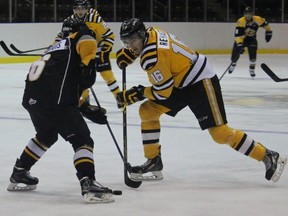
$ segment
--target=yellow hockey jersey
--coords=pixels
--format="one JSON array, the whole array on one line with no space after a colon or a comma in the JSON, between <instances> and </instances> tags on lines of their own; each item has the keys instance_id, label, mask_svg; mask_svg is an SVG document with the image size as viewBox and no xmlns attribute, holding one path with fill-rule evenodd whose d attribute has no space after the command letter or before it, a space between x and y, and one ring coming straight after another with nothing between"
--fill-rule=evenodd
<instances>
[{"instance_id":1,"label":"yellow hockey jersey","mask_svg":"<svg viewBox=\"0 0 288 216\"><path fill-rule=\"evenodd\" d=\"M85 22L89 29L91 29L95 32L96 36L96 40L98 43L98 47L100 47L107 46L112 48L114 44L114 41L115 37L113 32L102 18L98 12L98 11L94 9L95 10L90 10L90 12L86 15Z\"/></svg>"},{"instance_id":2,"label":"yellow hockey jersey","mask_svg":"<svg viewBox=\"0 0 288 216\"><path fill-rule=\"evenodd\" d=\"M264 29L269 31L271 30L268 22L263 18L259 16L252 16L252 20L250 21L248 21L244 18L246 17L241 17L237 22L235 32L235 37L236 43L243 43L243 40L247 37L251 37L256 38L256 34L258 30L259 27L263 27Z\"/></svg>"},{"instance_id":3,"label":"yellow hockey jersey","mask_svg":"<svg viewBox=\"0 0 288 216\"><path fill-rule=\"evenodd\" d=\"M147 73L150 83L153 85L145 88L144 96L152 100L164 100L168 98L172 92L173 88L183 88L205 78L212 78L215 74L208 62L206 57L197 53L189 48L174 35L155 27L151 27L147 29L147 37L144 43L144 47L140 55L140 62L141 66Z\"/></svg>"},{"instance_id":4,"label":"yellow hockey jersey","mask_svg":"<svg viewBox=\"0 0 288 216\"><path fill-rule=\"evenodd\" d=\"M113 48L115 37L113 32L102 18L96 9L91 8L84 18L86 25L95 32L97 42L98 50L102 48L100 47L107 46ZM63 35L61 31L57 35L53 44L54 44L63 39ZM75 16L75 13L68 18L76 19L80 19Z\"/></svg>"}]
</instances>

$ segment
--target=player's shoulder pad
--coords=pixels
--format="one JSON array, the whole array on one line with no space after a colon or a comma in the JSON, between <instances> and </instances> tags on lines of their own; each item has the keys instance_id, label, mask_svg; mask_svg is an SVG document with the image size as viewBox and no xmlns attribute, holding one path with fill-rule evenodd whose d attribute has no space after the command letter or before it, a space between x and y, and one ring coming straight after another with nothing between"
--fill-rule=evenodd
<instances>
[{"instance_id":1,"label":"player's shoulder pad","mask_svg":"<svg viewBox=\"0 0 288 216\"><path fill-rule=\"evenodd\" d=\"M238 19L236 25L236 27L245 27L246 23L246 21L245 17L242 17Z\"/></svg>"},{"instance_id":2,"label":"player's shoulder pad","mask_svg":"<svg viewBox=\"0 0 288 216\"><path fill-rule=\"evenodd\" d=\"M265 18L258 16L253 16L253 20L254 20L260 25L258 26L268 25L268 23L265 19Z\"/></svg>"},{"instance_id":3,"label":"player's shoulder pad","mask_svg":"<svg viewBox=\"0 0 288 216\"><path fill-rule=\"evenodd\" d=\"M76 41L86 40L91 39L89 40L94 40L92 39L96 40L96 36L94 32L90 29L86 28L88 29L84 29L80 31L79 31L72 35L70 36L74 36L70 38L72 38Z\"/></svg>"}]
</instances>

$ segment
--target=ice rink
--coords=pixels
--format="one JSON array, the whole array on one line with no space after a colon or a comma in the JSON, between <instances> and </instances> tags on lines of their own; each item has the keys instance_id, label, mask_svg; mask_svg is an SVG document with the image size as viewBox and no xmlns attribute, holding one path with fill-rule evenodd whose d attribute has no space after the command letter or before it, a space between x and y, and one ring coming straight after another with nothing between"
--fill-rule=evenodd
<instances>
[{"instance_id":1,"label":"ice rink","mask_svg":"<svg viewBox=\"0 0 288 216\"><path fill-rule=\"evenodd\" d=\"M185 109L174 118L167 116L162 116L162 126L161 137L164 180L156 182L143 182L139 189L131 189L123 183L123 163L112 139L105 125L97 125L87 121L95 143L94 153L96 164L96 177L99 182L115 190L123 190L123 196L115 196L115 202L108 204L85 204L81 196L79 183L75 175L72 147L60 137L58 141L31 170L31 174L38 177L40 181L37 190L29 192L10 192L6 190L15 161L31 138L36 134L27 112L21 105L24 83L30 64L0 64L0 125L1 135L0 216L95 216L143 216L155 215L160 216L245 216L286 216L288 211L288 170L287 166L281 178L277 183L269 182L264 178L264 164L242 155L227 146L215 144L207 131L201 131L195 118L189 109ZM247 134L267 147L278 152L284 156L288 156L288 82L276 83L261 70L260 65L264 61L281 78L288 78L288 55L258 55L256 77L252 79L248 73L249 61L246 53L241 57L234 72L224 76L221 82L228 120L230 126L244 130ZM102 78L98 76L96 83L93 87L102 106L107 109L109 123L122 149L122 113L117 108L113 97ZM146 161L143 155L138 113L139 103L128 106L128 160L133 165L141 164ZM127 88L140 84L145 85L149 84L145 72L140 69L139 62L135 63L127 68ZM230 63L230 55L207 55L219 78ZM121 72L112 59L115 74L121 86Z\"/></svg>"}]
</instances>

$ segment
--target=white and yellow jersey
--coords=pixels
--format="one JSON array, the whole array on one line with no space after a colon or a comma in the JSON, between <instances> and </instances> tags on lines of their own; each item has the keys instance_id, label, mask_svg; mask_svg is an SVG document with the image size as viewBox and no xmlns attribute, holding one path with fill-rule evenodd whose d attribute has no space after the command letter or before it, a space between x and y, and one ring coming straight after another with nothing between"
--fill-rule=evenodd
<instances>
[{"instance_id":1,"label":"white and yellow jersey","mask_svg":"<svg viewBox=\"0 0 288 216\"><path fill-rule=\"evenodd\" d=\"M97 43L98 41L98 47L107 46L112 48L114 44L114 41L115 37L113 32L102 18L96 9L92 10L90 9L89 13L86 15L85 22L89 29L93 30L95 32Z\"/></svg>"},{"instance_id":2,"label":"white and yellow jersey","mask_svg":"<svg viewBox=\"0 0 288 216\"><path fill-rule=\"evenodd\" d=\"M113 32L100 15L96 9L91 8L87 13L84 18L83 18L85 22L89 29L93 30L96 36L97 45L100 49L104 46L113 48L115 37ZM53 43L54 44L58 42L64 38L62 37L64 37L62 32L59 32L56 37ZM67 18L75 19L79 19L75 13Z\"/></svg>"},{"instance_id":3,"label":"white and yellow jersey","mask_svg":"<svg viewBox=\"0 0 288 216\"><path fill-rule=\"evenodd\" d=\"M208 63L206 57L197 53L189 48L175 36L156 27L151 27L147 29L147 37L144 43L144 47L140 55L140 59L141 67L146 71L152 86L145 88L144 94L148 99L155 100L166 100L170 95L174 87L179 88L183 88L206 78L211 78L216 75Z\"/></svg>"}]
</instances>

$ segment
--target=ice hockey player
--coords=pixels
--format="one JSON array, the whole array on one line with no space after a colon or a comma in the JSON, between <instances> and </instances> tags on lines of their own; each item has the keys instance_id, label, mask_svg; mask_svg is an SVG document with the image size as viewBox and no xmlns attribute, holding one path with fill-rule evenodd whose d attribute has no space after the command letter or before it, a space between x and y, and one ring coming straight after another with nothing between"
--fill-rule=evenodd
<instances>
[{"instance_id":1,"label":"ice hockey player","mask_svg":"<svg viewBox=\"0 0 288 216\"><path fill-rule=\"evenodd\" d=\"M93 31L88 28L85 23L78 20L69 19L72 34L50 47L42 57L31 65L26 81L22 104L29 113L36 132L36 136L30 140L20 156L16 161L7 191L24 191L35 190L39 179L30 175L30 170L34 165L58 139L58 134L72 145L74 152L74 164L80 184L83 197L85 202L91 203L110 202L114 201L112 190L103 186L96 181L93 153L94 142L90 135L90 131L79 110L79 92L90 87L94 84L96 76L95 63L95 54L97 47L96 37ZM108 122L104 114L96 120L104 124Z\"/></svg>"},{"instance_id":2,"label":"ice hockey player","mask_svg":"<svg viewBox=\"0 0 288 216\"><path fill-rule=\"evenodd\" d=\"M118 83L116 79L112 70L110 59L110 54L112 50L114 43L115 38L114 34L107 24L96 9L91 8L90 2L87 0L75 0L73 6L73 13L69 18L80 20L85 22L88 27L93 30L96 35L96 39L98 45L96 53L96 66L97 72L100 72L101 77L104 79L108 87L112 93L115 98L120 89ZM98 107L90 104L89 94L89 90L87 88L83 93L80 100L80 104L81 112L85 115L86 112L92 112L99 109ZM62 26L62 29L57 35L54 43L66 37L67 33ZM122 108L123 105L116 101L118 108ZM106 110L102 107L101 111L106 115ZM63 24L65 26L65 19Z\"/></svg>"},{"instance_id":3,"label":"ice hockey player","mask_svg":"<svg viewBox=\"0 0 288 216\"><path fill-rule=\"evenodd\" d=\"M173 34L152 26L147 29L142 21L136 18L132 18L123 22L120 31L120 38L125 47L117 51L117 64L121 69L134 62L138 56L140 59L140 64L142 68L147 74L148 78L152 85L146 86L138 85L117 94L117 100L126 105L130 105L145 99L147 100L140 105L139 112L141 123L141 128L144 156L148 159L143 165L131 167L131 179L140 181L145 180L159 180L163 178L162 172L163 166L160 149L160 116L164 113L173 117L181 110L188 106L197 119L202 130L208 129L208 131L215 142L221 144L226 144L235 150L258 161L264 162L266 171L265 178L275 182L279 179L287 160L276 152L268 149L259 142L255 140L243 131L231 128L227 123L226 115L219 80L205 56L197 53L189 48Z\"/></svg>"},{"instance_id":4,"label":"ice hockey player","mask_svg":"<svg viewBox=\"0 0 288 216\"><path fill-rule=\"evenodd\" d=\"M255 68L257 56L258 44L256 36L257 32L260 26L265 29L265 39L267 43L271 40L272 36L272 31L268 21L263 18L259 16L253 15L253 11L251 7L246 7L244 11L244 16L238 19L236 26L235 33L235 41L233 47L231 58L231 64L228 73L232 74L233 70L234 70L241 53L242 55L246 46L247 48L250 62L249 67L249 72L251 77L255 77Z\"/></svg>"}]
</instances>

